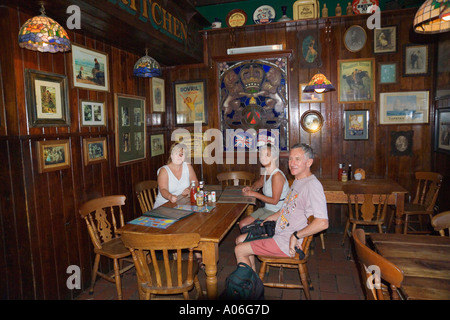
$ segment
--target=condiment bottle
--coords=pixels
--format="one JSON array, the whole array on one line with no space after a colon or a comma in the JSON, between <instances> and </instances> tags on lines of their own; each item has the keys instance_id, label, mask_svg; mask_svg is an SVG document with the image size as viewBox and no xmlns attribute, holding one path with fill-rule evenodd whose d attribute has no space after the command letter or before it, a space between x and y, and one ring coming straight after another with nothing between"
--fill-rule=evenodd
<instances>
[{"instance_id":1,"label":"condiment bottle","mask_svg":"<svg viewBox=\"0 0 450 320\"><path fill-rule=\"evenodd\" d=\"M348 166L348 173L347 171L348 180L352 180L352 166L350 163Z\"/></svg>"},{"instance_id":2,"label":"condiment bottle","mask_svg":"<svg viewBox=\"0 0 450 320\"><path fill-rule=\"evenodd\" d=\"M196 203L196 192L195 181L191 181L190 199L191 205L195 205Z\"/></svg>"},{"instance_id":3,"label":"condiment bottle","mask_svg":"<svg viewBox=\"0 0 450 320\"><path fill-rule=\"evenodd\" d=\"M342 177L343 169L341 162L339 165L338 174L338 181L342 181Z\"/></svg>"},{"instance_id":4,"label":"condiment bottle","mask_svg":"<svg viewBox=\"0 0 450 320\"><path fill-rule=\"evenodd\" d=\"M196 200L197 206L199 206L200 207L204 205L204 197L203 190L202 186L201 189L199 186L198 191L196 196Z\"/></svg>"},{"instance_id":5,"label":"condiment bottle","mask_svg":"<svg viewBox=\"0 0 450 320\"><path fill-rule=\"evenodd\" d=\"M342 182L347 182L347 177L348 179L347 173L348 172L344 169L343 168L342 177Z\"/></svg>"}]
</instances>

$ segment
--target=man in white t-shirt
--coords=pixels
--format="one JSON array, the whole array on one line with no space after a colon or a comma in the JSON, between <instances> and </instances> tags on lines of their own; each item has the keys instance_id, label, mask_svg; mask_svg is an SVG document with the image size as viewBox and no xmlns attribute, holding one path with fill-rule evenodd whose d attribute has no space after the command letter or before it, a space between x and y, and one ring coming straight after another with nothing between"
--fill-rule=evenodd
<instances>
[{"instance_id":1,"label":"man in white t-shirt","mask_svg":"<svg viewBox=\"0 0 450 320\"><path fill-rule=\"evenodd\" d=\"M310 168L313 162L314 154L312 149L309 145L303 144L297 144L291 147L289 158L289 167L291 174L296 177L282 207L279 211L268 217L265 221L276 221L275 233L273 237L264 239L244 242L248 234L242 234L237 238L235 252L236 258L238 263L243 262L249 265L255 270L255 255L265 255L285 257L295 255L295 247L300 248L304 237L315 234L328 228L328 218L326 200L322 185L316 177L311 173ZM308 225L307 220L312 214L315 219Z\"/></svg>"}]
</instances>

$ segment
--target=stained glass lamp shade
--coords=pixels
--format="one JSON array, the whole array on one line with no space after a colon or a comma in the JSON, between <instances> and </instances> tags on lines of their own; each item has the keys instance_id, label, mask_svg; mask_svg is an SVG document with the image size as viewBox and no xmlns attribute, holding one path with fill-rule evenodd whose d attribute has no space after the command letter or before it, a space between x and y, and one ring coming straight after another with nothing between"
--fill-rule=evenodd
<instances>
[{"instance_id":1,"label":"stained glass lamp shade","mask_svg":"<svg viewBox=\"0 0 450 320\"><path fill-rule=\"evenodd\" d=\"M146 51L146 55L140 58L135 64L133 69L133 73L135 76L142 77L151 77L160 76L161 74L161 69L159 63L154 59L147 54L147 49Z\"/></svg>"},{"instance_id":2,"label":"stained glass lamp shade","mask_svg":"<svg viewBox=\"0 0 450 320\"><path fill-rule=\"evenodd\" d=\"M440 33L450 31L450 0L426 0L418 10L415 16L413 25L415 32L420 33Z\"/></svg>"},{"instance_id":3,"label":"stained glass lamp shade","mask_svg":"<svg viewBox=\"0 0 450 320\"><path fill-rule=\"evenodd\" d=\"M45 12L43 5L41 8L41 15L32 18L26 21L19 31L18 40L20 47L35 51L56 53L57 52L65 52L71 50L71 43L66 31L65 31L63 27L54 20L46 16L45 17Z\"/></svg>"},{"instance_id":4,"label":"stained glass lamp shade","mask_svg":"<svg viewBox=\"0 0 450 320\"><path fill-rule=\"evenodd\" d=\"M303 91L306 92L314 92L320 93L332 91L335 91L335 89L331 82L324 75L320 73L316 73L311 80L304 89Z\"/></svg>"}]
</instances>

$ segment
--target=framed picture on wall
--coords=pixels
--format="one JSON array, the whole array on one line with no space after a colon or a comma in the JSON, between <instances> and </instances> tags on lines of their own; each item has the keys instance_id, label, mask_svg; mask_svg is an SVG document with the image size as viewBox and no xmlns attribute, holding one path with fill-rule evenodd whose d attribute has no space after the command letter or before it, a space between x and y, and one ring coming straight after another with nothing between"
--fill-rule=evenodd
<instances>
[{"instance_id":1,"label":"framed picture on wall","mask_svg":"<svg viewBox=\"0 0 450 320\"><path fill-rule=\"evenodd\" d=\"M436 79L436 99L444 99L450 97L450 39L441 39L438 44L437 66Z\"/></svg>"},{"instance_id":2,"label":"framed picture on wall","mask_svg":"<svg viewBox=\"0 0 450 320\"><path fill-rule=\"evenodd\" d=\"M424 76L429 74L429 54L428 45L423 45L405 44L403 47L403 76Z\"/></svg>"},{"instance_id":3,"label":"framed picture on wall","mask_svg":"<svg viewBox=\"0 0 450 320\"><path fill-rule=\"evenodd\" d=\"M80 110L81 122L81 126L106 126L106 111L104 102L94 101L86 101L82 100L80 103L81 107Z\"/></svg>"},{"instance_id":4,"label":"framed picture on wall","mask_svg":"<svg viewBox=\"0 0 450 320\"><path fill-rule=\"evenodd\" d=\"M165 94L164 79L154 77L150 79L151 83L151 92L152 112L165 112Z\"/></svg>"},{"instance_id":5,"label":"framed picture on wall","mask_svg":"<svg viewBox=\"0 0 450 320\"><path fill-rule=\"evenodd\" d=\"M106 53L78 45L72 44L72 68L73 86L76 87L101 91L109 91L109 76L108 55Z\"/></svg>"},{"instance_id":6,"label":"framed picture on wall","mask_svg":"<svg viewBox=\"0 0 450 320\"><path fill-rule=\"evenodd\" d=\"M435 150L443 153L450 154L450 108L440 108L436 109L435 134Z\"/></svg>"},{"instance_id":7,"label":"framed picture on wall","mask_svg":"<svg viewBox=\"0 0 450 320\"><path fill-rule=\"evenodd\" d=\"M397 26L387 26L385 27L372 29L374 30L374 35L373 42L374 40L374 45L373 49L375 54L380 54L393 53L397 52Z\"/></svg>"},{"instance_id":8,"label":"framed picture on wall","mask_svg":"<svg viewBox=\"0 0 450 320\"><path fill-rule=\"evenodd\" d=\"M321 50L320 39L318 33L318 31L314 30L305 30L305 31L298 33L299 45L299 51L301 54L299 55L300 63L303 67L311 68L316 68L322 66L321 55Z\"/></svg>"},{"instance_id":9,"label":"framed picture on wall","mask_svg":"<svg viewBox=\"0 0 450 320\"><path fill-rule=\"evenodd\" d=\"M65 140L55 140L37 141L36 143L38 158L38 172L42 173L70 168L71 164L71 160L69 140L67 139Z\"/></svg>"},{"instance_id":10,"label":"framed picture on wall","mask_svg":"<svg viewBox=\"0 0 450 320\"><path fill-rule=\"evenodd\" d=\"M108 157L107 144L106 137L101 137L97 138L83 138L83 151L84 165L86 166L90 164L94 164L100 162L107 161Z\"/></svg>"},{"instance_id":11,"label":"framed picture on wall","mask_svg":"<svg viewBox=\"0 0 450 320\"><path fill-rule=\"evenodd\" d=\"M369 110L344 110L344 140L368 140L368 132L369 114Z\"/></svg>"},{"instance_id":12,"label":"framed picture on wall","mask_svg":"<svg viewBox=\"0 0 450 320\"><path fill-rule=\"evenodd\" d=\"M379 71L378 75L379 83L380 84L387 84L396 83L397 81L398 67L398 63L396 62L389 62L385 63L378 63Z\"/></svg>"},{"instance_id":13,"label":"framed picture on wall","mask_svg":"<svg viewBox=\"0 0 450 320\"><path fill-rule=\"evenodd\" d=\"M365 58L363 59L358 59L338 60L338 103L344 103L375 102L375 58Z\"/></svg>"},{"instance_id":14,"label":"framed picture on wall","mask_svg":"<svg viewBox=\"0 0 450 320\"><path fill-rule=\"evenodd\" d=\"M314 92L303 92L303 91L307 85L308 84L304 83L299 85L299 88L300 102L314 103L317 102L324 102L324 94L322 94Z\"/></svg>"},{"instance_id":15,"label":"framed picture on wall","mask_svg":"<svg viewBox=\"0 0 450 320\"><path fill-rule=\"evenodd\" d=\"M364 46L366 44L367 38L367 34L364 28L358 25L354 25L350 27L349 27L344 34L344 44L347 50L351 51L352 52L357 52L361 50Z\"/></svg>"},{"instance_id":16,"label":"framed picture on wall","mask_svg":"<svg viewBox=\"0 0 450 320\"><path fill-rule=\"evenodd\" d=\"M174 82L174 89L175 113L176 115L175 120L175 124L179 126L193 125L196 122L200 122L204 125L207 125L208 117L207 117L206 94L206 80L198 80L194 81Z\"/></svg>"},{"instance_id":17,"label":"framed picture on wall","mask_svg":"<svg viewBox=\"0 0 450 320\"><path fill-rule=\"evenodd\" d=\"M143 97L115 93L115 137L116 165L118 166L125 165L146 159L146 128L145 121L146 117L145 112L145 105L146 99Z\"/></svg>"},{"instance_id":18,"label":"framed picture on wall","mask_svg":"<svg viewBox=\"0 0 450 320\"><path fill-rule=\"evenodd\" d=\"M416 91L414 92L400 92L380 93L379 106L379 124L412 124L429 123L429 91Z\"/></svg>"},{"instance_id":19,"label":"framed picture on wall","mask_svg":"<svg viewBox=\"0 0 450 320\"><path fill-rule=\"evenodd\" d=\"M411 130L409 131L405 131L391 132L391 155L396 156L412 156L413 154L412 150L413 144L413 136L414 132L415 131Z\"/></svg>"},{"instance_id":20,"label":"framed picture on wall","mask_svg":"<svg viewBox=\"0 0 450 320\"><path fill-rule=\"evenodd\" d=\"M150 143L151 157L152 157L165 154L164 153L165 148L164 145L164 134L154 134L156 135L151 135L150 139Z\"/></svg>"},{"instance_id":21,"label":"framed picture on wall","mask_svg":"<svg viewBox=\"0 0 450 320\"><path fill-rule=\"evenodd\" d=\"M30 127L59 126L70 126L70 115L68 107L68 96L67 77L63 75L45 72L36 70L26 69L25 72L27 102L27 107Z\"/></svg>"}]
</instances>

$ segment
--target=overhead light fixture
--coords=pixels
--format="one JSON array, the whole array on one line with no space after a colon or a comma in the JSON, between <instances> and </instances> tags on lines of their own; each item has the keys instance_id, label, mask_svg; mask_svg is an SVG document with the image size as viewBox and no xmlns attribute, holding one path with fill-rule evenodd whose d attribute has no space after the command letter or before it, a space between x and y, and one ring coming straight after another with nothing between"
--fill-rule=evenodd
<instances>
[{"instance_id":1,"label":"overhead light fixture","mask_svg":"<svg viewBox=\"0 0 450 320\"><path fill-rule=\"evenodd\" d=\"M159 64L156 60L149 56L148 55L148 51L149 50L145 49L145 56L141 57L135 64L133 70L133 75L140 77L148 77L148 78L157 76L161 76L161 69Z\"/></svg>"},{"instance_id":2,"label":"overhead light fixture","mask_svg":"<svg viewBox=\"0 0 450 320\"><path fill-rule=\"evenodd\" d=\"M426 34L440 33L450 31L450 13L449 0L426 0L418 10L415 16L413 24L415 32L419 33Z\"/></svg>"},{"instance_id":3,"label":"overhead light fixture","mask_svg":"<svg viewBox=\"0 0 450 320\"><path fill-rule=\"evenodd\" d=\"M71 50L71 43L67 33L61 25L54 20L46 16L44 7L42 4L40 9L41 15L33 17L25 22L19 31L18 40L20 47L35 51L56 53L57 52L65 52Z\"/></svg>"},{"instance_id":4,"label":"overhead light fixture","mask_svg":"<svg viewBox=\"0 0 450 320\"><path fill-rule=\"evenodd\" d=\"M265 52L279 51L283 50L283 44L277 44L275 45L266 45L260 46L244 47L227 49L227 55L240 54L252 53Z\"/></svg>"},{"instance_id":5,"label":"overhead light fixture","mask_svg":"<svg viewBox=\"0 0 450 320\"><path fill-rule=\"evenodd\" d=\"M335 89L331 82L326 78L326 76L320 73L318 73L313 76L311 80L304 89L303 92L307 93L308 92L324 93L327 92L331 91L335 91Z\"/></svg>"}]
</instances>

